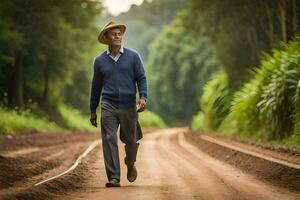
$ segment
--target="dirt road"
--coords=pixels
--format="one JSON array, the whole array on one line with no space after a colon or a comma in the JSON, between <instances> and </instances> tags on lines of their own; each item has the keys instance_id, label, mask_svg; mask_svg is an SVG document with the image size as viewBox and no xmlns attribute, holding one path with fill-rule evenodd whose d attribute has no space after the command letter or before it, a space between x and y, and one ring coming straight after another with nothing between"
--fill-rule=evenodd
<instances>
[{"instance_id":1,"label":"dirt road","mask_svg":"<svg viewBox=\"0 0 300 200\"><path fill-rule=\"evenodd\" d=\"M136 182L132 184L126 180L126 169L123 164L122 172L122 188L104 189L105 177L103 167L97 164L94 168L94 179L88 188L84 193L79 192L66 197L63 199L122 199L126 200L131 199L149 200L156 199L176 199L180 200L185 199L214 199L219 200L226 199L230 200L239 199L271 199L276 199L280 200L287 199L300 199L300 194L295 194L263 183L252 176L245 174L233 167L225 164L208 156L200 151L195 147L186 142L180 129L160 131L146 135L142 143L138 158L137 166L139 170L139 176ZM98 154L98 160L102 160L102 155ZM121 151L121 157L124 157L124 151Z\"/></svg>"},{"instance_id":2,"label":"dirt road","mask_svg":"<svg viewBox=\"0 0 300 200\"><path fill-rule=\"evenodd\" d=\"M54 180L48 182L37 187L27 188L25 192L20 192L18 198L20 199L60 199L64 200L85 199L96 200L103 199L108 200L112 199L129 200L133 200L137 199L144 200L162 199L163 200L172 199L176 200L191 199L207 200L211 199L220 200L224 199L233 200L237 199L270 200L277 200L300 199L300 193L290 191L286 189L274 186L262 181L258 180L255 176L247 174L232 166L211 157L204 153L184 139L183 129L168 129L146 134L141 143L137 161L138 177L134 183L129 183L126 179L126 169L124 163L122 163L121 188L105 188L106 177L102 157L101 145L98 145L83 161L75 170L68 174ZM123 145L120 143L120 159L124 158L124 152ZM91 136L90 142L94 140ZM44 178L49 177L49 173ZM12 194L11 199L15 199Z\"/></svg>"}]
</instances>

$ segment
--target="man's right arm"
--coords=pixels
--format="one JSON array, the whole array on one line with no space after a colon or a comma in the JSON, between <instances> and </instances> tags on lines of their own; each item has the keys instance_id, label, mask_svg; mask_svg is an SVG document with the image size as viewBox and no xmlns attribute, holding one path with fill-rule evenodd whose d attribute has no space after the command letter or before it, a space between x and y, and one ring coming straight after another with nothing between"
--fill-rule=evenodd
<instances>
[{"instance_id":1,"label":"man's right arm","mask_svg":"<svg viewBox=\"0 0 300 200\"><path fill-rule=\"evenodd\" d=\"M94 69L92 82L91 86L90 103L90 110L91 114L95 114L100 101L100 97L102 89L102 75L99 66L97 65L96 58L94 61Z\"/></svg>"}]
</instances>

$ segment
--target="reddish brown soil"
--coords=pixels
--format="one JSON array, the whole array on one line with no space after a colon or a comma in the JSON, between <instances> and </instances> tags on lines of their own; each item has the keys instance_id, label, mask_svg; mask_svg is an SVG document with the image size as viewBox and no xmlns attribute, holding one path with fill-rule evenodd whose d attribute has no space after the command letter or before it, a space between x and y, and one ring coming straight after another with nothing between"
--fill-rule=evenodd
<instances>
[{"instance_id":1,"label":"reddish brown soil","mask_svg":"<svg viewBox=\"0 0 300 200\"><path fill-rule=\"evenodd\" d=\"M31 187L36 183L40 181L64 171L67 167L71 166L80 153L82 153L91 142L100 136L96 134L73 132L45 133L37 133L31 132L17 135L0 137L0 198L14 194L23 193L24 190Z\"/></svg>"},{"instance_id":2,"label":"reddish brown soil","mask_svg":"<svg viewBox=\"0 0 300 200\"><path fill-rule=\"evenodd\" d=\"M126 169L124 163L121 163L121 188L110 189L105 188L106 178L103 161L101 145L97 146L74 170L67 174L35 187L34 184L60 173L70 167L76 159L95 139L99 139L99 134L80 133L76 132L71 133L29 133L16 135L11 138L5 137L0 137L0 199L8 200L17 199L25 200L56 199L71 200L82 199L140 199L144 200L151 199L214 199L218 200L225 199L231 200L236 199L272 199L276 200L287 199L300 199L300 181L299 171L258 158L241 153L200 139L199 134L195 133L186 133L184 138L182 132L186 129L168 129L146 134L141 143L137 161L137 166L139 174L137 181L130 184L126 179ZM295 153L273 151L269 149L263 150L262 148L225 139L220 139L225 142L280 159L298 162L299 157ZM120 145L120 159L124 158L124 147Z\"/></svg>"},{"instance_id":3,"label":"reddish brown soil","mask_svg":"<svg viewBox=\"0 0 300 200\"><path fill-rule=\"evenodd\" d=\"M200 137L202 133L196 132L190 132L185 134L186 138L192 143L198 147L202 151L215 158L219 160L223 161L239 168L246 172L254 175L263 180L276 185L290 189L300 191L300 170L279 164L260 158L237 151L212 143L202 139ZM252 144L244 142L240 142L236 140L232 140L220 137L210 134L209 136L223 141L229 144L240 147L244 149L250 150L257 153L275 158L297 164L300 164L300 152L293 149L275 148L276 147L265 146L261 144Z\"/></svg>"}]
</instances>

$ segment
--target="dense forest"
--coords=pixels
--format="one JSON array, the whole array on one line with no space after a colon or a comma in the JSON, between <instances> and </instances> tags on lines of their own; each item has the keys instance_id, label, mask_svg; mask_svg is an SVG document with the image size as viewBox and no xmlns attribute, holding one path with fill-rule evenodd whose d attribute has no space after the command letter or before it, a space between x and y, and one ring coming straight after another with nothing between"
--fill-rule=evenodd
<instances>
[{"instance_id":1,"label":"dense forest","mask_svg":"<svg viewBox=\"0 0 300 200\"><path fill-rule=\"evenodd\" d=\"M86 0L66 1L10 0L1 1L0 13L1 17L0 42L1 49L0 58L1 79L0 94L4 94L3 103L10 107L21 107L25 104L32 101L36 102L40 104L47 103L55 104L59 100L84 109L87 105L85 99L88 94L85 86L89 84L91 68L90 62L97 51L97 45L94 38L89 36L97 32L94 20L101 10L101 3Z\"/></svg>"},{"instance_id":2,"label":"dense forest","mask_svg":"<svg viewBox=\"0 0 300 200\"><path fill-rule=\"evenodd\" d=\"M200 35L209 38L216 50L216 57L223 70L216 72L204 88L204 92L200 99L200 111L194 119L192 124L196 129L208 131L217 131L226 135L250 138L258 140L281 141L288 145L296 146L300 144L299 117L300 55L299 36L300 2L293 0L259 1L203 1L190 0L187 8L188 12L185 19L187 27L193 27L192 32L196 35Z\"/></svg>"},{"instance_id":3,"label":"dense forest","mask_svg":"<svg viewBox=\"0 0 300 200\"><path fill-rule=\"evenodd\" d=\"M89 100L91 79L93 71L92 65L94 58L107 48L97 41L99 30L105 24L99 23L99 17L104 9L101 1L79 0L62 1L58 0L5 0L0 2L0 92L1 96L0 101L1 106L0 111L0 133L20 131L26 128L39 129L43 127L53 130L53 123L68 129L92 129L89 125ZM144 125L154 126L158 125L163 126L163 122L155 115L150 112L144 115L141 119Z\"/></svg>"},{"instance_id":4,"label":"dense forest","mask_svg":"<svg viewBox=\"0 0 300 200\"><path fill-rule=\"evenodd\" d=\"M157 44L152 46L148 66L151 70L150 75L155 72L161 76L159 77L154 74L152 84L157 86L151 89L153 98L158 99L153 106L154 110L164 116L170 116L177 119L187 119L197 108L195 103L202 94L202 90L199 84L203 84L207 82L207 78L214 69L222 67L228 76L229 80L229 88L233 90L239 89L245 81L249 80L251 73L249 73L254 67L259 65L263 52L269 53L273 47L279 47L279 41L288 42L297 34L299 14L298 16L299 2L293 1L201 1L196 1L190 0L187 4L186 8L179 12L174 20L156 40ZM209 40L204 44L210 49L215 49L210 53L198 44L204 40ZM158 67L169 74L167 75L158 71ZM185 50L187 53L185 57L181 55ZM165 85L169 85L166 90L162 89ZM183 86L186 81L185 87L178 87L181 83ZM198 90L192 87L198 84ZM186 112L190 113L185 116L182 112ZM183 90L187 95L180 94ZM218 62L211 62L216 58ZM177 109L182 109L181 114ZM197 93L194 96L190 93ZM163 51L164 47L168 50ZM198 80L193 77L199 77ZM190 75L186 75L189 71Z\"/></svg>"}]
</instances>

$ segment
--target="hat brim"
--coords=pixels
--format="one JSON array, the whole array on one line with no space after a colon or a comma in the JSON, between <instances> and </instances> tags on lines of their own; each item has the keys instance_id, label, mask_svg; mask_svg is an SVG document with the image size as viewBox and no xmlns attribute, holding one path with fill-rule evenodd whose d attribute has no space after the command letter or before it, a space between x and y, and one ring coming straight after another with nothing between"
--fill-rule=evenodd
<instances>
[{"instance_id":1,"label":"hat brim","mask_svg":"<svg viewBox=\"0 0 300 200\"><path fill-rule=\"evenodd\" d=\"M109 44L109 42L107 38L105 37L105 33L110 30L115 28L119 28L121 31L122 35L124 34L126 30L126 26L122 24L116 24L114 25L113 25L106 27L100 31L98 38L98 41L103 44Z\"/></svg>"}]
</instances>

